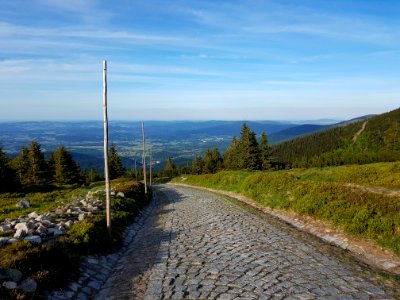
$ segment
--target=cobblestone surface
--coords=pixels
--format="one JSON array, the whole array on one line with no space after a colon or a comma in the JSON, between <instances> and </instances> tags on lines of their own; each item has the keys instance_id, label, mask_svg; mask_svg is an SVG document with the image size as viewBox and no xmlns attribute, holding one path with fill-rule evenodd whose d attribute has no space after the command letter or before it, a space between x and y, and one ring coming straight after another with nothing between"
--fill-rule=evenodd
<instances>
[{"instance_id":1,"label":"cobblestone surface","mask_svg":"<svg viewBox=\"0 0 400 300\"><path fill-rule=\"evenodd\" d=\"M149 215L138 230L134 240L116 265L112 274L93 299L400 299L399 283L392 279L384 279L379 274L356 262L344 251L324 243L309 235L298 231L282 222L267 216L261 217L238 206L218 195L185 187L162 185L155 188L156 201Z\"/></svg>"}]
</instances>

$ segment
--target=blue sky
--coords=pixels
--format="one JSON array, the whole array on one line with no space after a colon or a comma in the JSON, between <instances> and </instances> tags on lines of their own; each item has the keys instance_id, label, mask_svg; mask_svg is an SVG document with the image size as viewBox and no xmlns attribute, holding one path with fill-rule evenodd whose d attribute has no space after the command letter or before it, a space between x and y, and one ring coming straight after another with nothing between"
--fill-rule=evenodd
<instances>
[{"instance_id":1,"label":"blue sky","mask_svg":"<svg viewBox=\"0 0 400 300\"><path fill-rule=\"evenodd\" d=\"M344 119L371 113L380 113L400 107L400 1L387 1L265 0L205 0L145 1L123 0L118 1L76 0L2 0L0 14L0 121L15 120L73 120L102 118L102 59L108 60L109 119L142 120L212 119L299 120L327 118Z\"/></svg>"}]
</instances>

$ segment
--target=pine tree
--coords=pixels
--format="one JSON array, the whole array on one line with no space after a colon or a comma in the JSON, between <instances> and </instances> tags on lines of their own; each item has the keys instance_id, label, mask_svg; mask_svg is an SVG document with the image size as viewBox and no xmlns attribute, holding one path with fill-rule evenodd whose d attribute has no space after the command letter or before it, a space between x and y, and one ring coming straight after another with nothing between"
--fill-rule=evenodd
<instances>
[{"instance_id":1,"label":"pine tree","mask_svg":"<svg viewBox=\"0 0 400 300\"><path fill-rule=\"evenodd\" d=\"M204 167L203 169L206 174L211 174L215 173L221 169L222 165L222 158L218 149L216 148L215 148L211 150L209 149L206 150L204 160Z\"/></svg>"},{"instance_id":2,"label":"pine tree","mask_svg":"<svg viewBox=\"0 0 400 300\"><path fill-rule=\"evenodd\" d=\"M30 183L29 174L30 165L29 160L29 150L24 145L21 149L20 154L12 161L15 170L17 170L17 173L20 184L28 184Z\"/></svg>"},{"instance_id":3,"label":"pine tree","mask_svg":"<svg viewBox=\"0 0 400 300\"><path fill-rule=\"evenodd\" d=\"M109 150L109 175L110 179L114 179L123 176L125 172L125 167L124 167L121 159L116 149L116 148L115 144L112 144Z\"/></svg>"},{"instance_id":4,"label":"pine tree","mask_svg":"<svg viewBox=\"0 0 400 300\"><path fill-rule=\"evenodd\" d=\"M238 154L239 156L238 149L238 142L235 136L232 139L231 145L228 148L224 154L223 160L223 164L224 168L234 170L239 168L238 159Z\"/></svg>"},{"instance_id":5,"label":"pine tree","mask_svg":"<svg viewBox=\"0 0 400 300\"><path fill-rule=\"evenodd\" d=\"M43 152L42 152L40 144L35 141L32 141L29 147L28 155L29 163L29 168L28 173L29 183L33 184L37 184L45 182L48 178L47 164L45 160Z\"/></svg>"},{"instance_id":6,"label":"pine tree","mask_svg":"<svg viewBox=\"0 0 400 300\"><path fill-rule=\"evenodd\" d=\"M16 172L12 169L11 165L11 161L6 155L0 146L0 192L4 192L13 191L17 189L19 185L18 184L18 180L16 174Z\"/></svg>"},{"instance_id":7,"label":"pine tree","mask_svg":"<svg viewBox=\"0 0 400 300\"><path fill-rule=\"evenodd\" d=\"M272 166L271 160L272 150L268 143L268 138L265 132L263 131L261 135L259 146L260 159L261 161L262 169L265 170L270 169Z\"/></svg>"},{"instance_id":8,"label":"pine tree","mask_svg":"<svg viewBox=\"0 0 400 300\"><path fill-rule=\"evenodd\" d=\"M57 183L75 183L79 181L80 177L80 172L79 167L73 159L71 154L61 145L57 150L51 153L49 162L49 166L53 177Z\"/></svg>"},{"instance_id":9,"label":"pine tree","mask_svg":"<svg viewBox=\"0 0 400 300\"><path fill-rule=\"evenodd\" d=\"M203 170L204 164L202 157L199 155L197 155L193 161L192 166L192 174L196 174L197 175L202 174Z\"/></svg>"},{"instance_id":10,"label":"pine tree","mask_svg":"<svg viewBox=\"0 0 400 300\"><path fill-rule=\"evenodd\" d=\"M244 123L241 131L241 135L238 142L238 168L243 169L255 170L260 169L261 164L260 160L260 156L255 132L251 131L247 124Z\"/></svg>"},{"instance_id":11,"label":"pine tree","mask_svg":"<svg viewBox=\"0 0 400 300\"><path fill-rule=\"evenodd\" d=\"M172 177L174 176L176 171L176 167L172 159L169 157L166 163L164 170L164 175L168 177Z\"/></svg>"}]
</instances>

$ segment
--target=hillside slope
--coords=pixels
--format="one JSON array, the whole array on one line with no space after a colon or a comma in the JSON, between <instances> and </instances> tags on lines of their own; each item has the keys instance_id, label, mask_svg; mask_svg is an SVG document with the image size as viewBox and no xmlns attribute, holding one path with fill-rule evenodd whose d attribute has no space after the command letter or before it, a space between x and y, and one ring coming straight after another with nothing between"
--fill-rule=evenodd
<instances>
[{"instance_id":1,"label":"hillside slope","mask_svg":"<svg viewBox=\"0 0 400 300\"><path fill-rule=\"evenodd\" d=\"M336 127L292 140L284 142L274 147L273 152L274 159L280 164L286 167L303 167L339 165L356 163L358 164L385 161L395 161L400 159L400 108L365 120L343 126Z\"/></svg>"}]
</instances>

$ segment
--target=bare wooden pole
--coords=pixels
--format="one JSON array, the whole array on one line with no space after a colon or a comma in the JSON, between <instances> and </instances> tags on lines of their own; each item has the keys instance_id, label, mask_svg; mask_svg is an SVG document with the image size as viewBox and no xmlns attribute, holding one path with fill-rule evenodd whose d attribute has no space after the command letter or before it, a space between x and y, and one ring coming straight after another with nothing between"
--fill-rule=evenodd
<instances>
[{"instance_id":1,"label":"bare wooden pole","mask_svg":"<svg viewBox=\"0 0 400 300\"><path fill-rule=\"evenodd\" d=\"M142 122L142 134L143 152L143 172L144 180L145 190L145 194L147 194L147 184L146 167L146 152L145 139L144 126L144 122Z\"/></svg>"},{"instance_id":2,"label":"bare wooden pole","mask_svg":"<svg viewBox=\"0 0 400 300\"><path fill-rule=\"evenodd\" d=\"M149 184L150 188L152 185L152 145L150 145L150 164L149 168L150 168L149 180Z\"/></svg>"},{"instance_id":3,"label":"bare wooden pole","mask_svg":"<svg viewBox=\"0 0 400 300\"><path fill-rule=\"evenodd\" d=\"M110 199L110 182L109 178L108 157L108 127L107 104L107 62L105 59L103 62L103 100L104 122L104 173L105 179L106 201L106 215L107 231L111 237L111 217L110 206L111 208Z\"/></svg>"}]
</instances>

